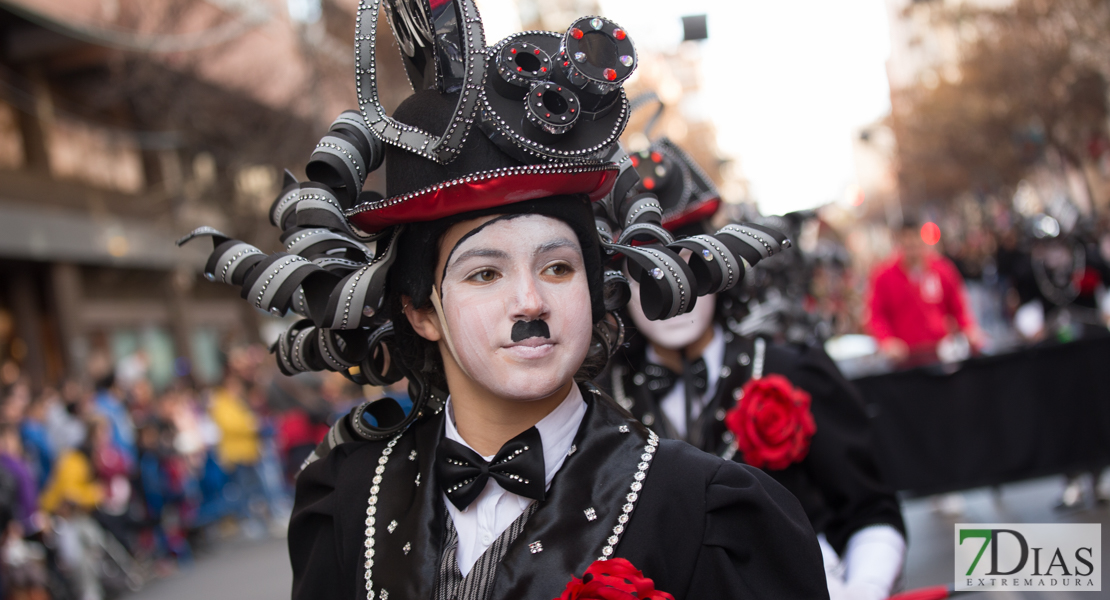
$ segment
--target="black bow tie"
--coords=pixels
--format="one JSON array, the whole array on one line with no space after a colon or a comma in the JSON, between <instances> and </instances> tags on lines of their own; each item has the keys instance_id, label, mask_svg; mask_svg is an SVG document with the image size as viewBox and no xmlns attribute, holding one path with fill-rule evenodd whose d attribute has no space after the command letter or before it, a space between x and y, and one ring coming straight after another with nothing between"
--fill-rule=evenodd
<instances>
[{"instance_id":1,"label":"black bow tie","mask_svg":"<svg viewBox=\"0 0 1110 600\"><path fill-rule=\"evenodd\" d=\"M504 444L492 460L488 462L475 452L462 444L443 437L437 447L435 469L439 485L450 501L460 510L464 510L483 491L490 476L506 491L541 501L545 498L545 468L541 437L537 428L532 427Z\"/></svg>"},{"instance_id":2,"label":"black bow tie","mask_svg":"<svg viewBox=\"0 0 1110 600\"><path fill-rule=\"evenodd\" d=\"M661 400L673 387L678 380L683 379L692 383L693 389L700 396L708 390L708 373L706 364L703 358L699 358L689 364L688 371L684 377L661 365L649 363L643 368L644 384L657 400Z\"/></svg>"}]
</instances>

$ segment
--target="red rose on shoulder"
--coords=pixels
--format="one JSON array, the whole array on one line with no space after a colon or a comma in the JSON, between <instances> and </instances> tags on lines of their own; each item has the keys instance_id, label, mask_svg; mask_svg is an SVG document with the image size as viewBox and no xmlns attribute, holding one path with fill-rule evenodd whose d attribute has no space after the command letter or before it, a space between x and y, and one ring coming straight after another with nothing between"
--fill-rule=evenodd
<instances>
[{"instance_id":1,"label":"red rose on shoulder","mask_svg":"<svg viewBox=\"0 0 1110 600\"><path fill-rule=\"evenodd\" d=\"M653 581L647 578L626 559L616 558L610 560L593 562L587 569L581 579L573 578L559 598L554 600L674 600L672 595L654 589Z\"/></svg>"},{"instance_id":2,"label":"red rose on shoulder","mask_svg":"<svg viewBox=\"0 0 1110 600\"><path fill-rule=\"evenodd\" d=\"M784 376L771 374L761 378L749 380L743 388L742 395L737 404L725 417L726 426L735 434L738 449L743 453L744 461L754 467L779 470L801 460L807 455L811 438L817 429L810 409L811 401L810 394L793 386Z\"/></svg>"}]
</instances>

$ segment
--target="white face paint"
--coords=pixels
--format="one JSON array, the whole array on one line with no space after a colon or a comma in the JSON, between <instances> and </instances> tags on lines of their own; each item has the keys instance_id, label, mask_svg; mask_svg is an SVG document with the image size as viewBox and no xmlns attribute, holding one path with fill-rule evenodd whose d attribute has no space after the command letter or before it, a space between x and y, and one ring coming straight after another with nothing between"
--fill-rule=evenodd
<instances>
[{"instance_id":1,"label":"white face paint","mask_svg":"<svg viewBox=\"0 0 1110 600\"><path fill-rule=\"evenodd\" d=\"M629 314L638 331L644 335L651 342L661 347L674 350L685 348L697 340L712 326L715 309L716 295L712 294L698 298L693 311L664 320L650 320L645 316L640 301L640 286L636 281L629 277L632 298L627 306Z\"/></svg>"},{"instance_id":2,"label":"white face paint","mask_svg":"<svg viewBox=\"0 0 1110 600\"><path fill-rule=\"evenodd\" d=\"M550 396L570 381L588 353L592 329L590 295L580 243L570 226L559 220L539 215L526 215L493 222L451 249L447 242L462 235L448 230L440 260L448 259L441 286L444 316L463 374L498 397L522 402ZM550 338L532 337L514 342L511 334L514 323L541 319L547 324Z\"/></svg>"}]
</instances>

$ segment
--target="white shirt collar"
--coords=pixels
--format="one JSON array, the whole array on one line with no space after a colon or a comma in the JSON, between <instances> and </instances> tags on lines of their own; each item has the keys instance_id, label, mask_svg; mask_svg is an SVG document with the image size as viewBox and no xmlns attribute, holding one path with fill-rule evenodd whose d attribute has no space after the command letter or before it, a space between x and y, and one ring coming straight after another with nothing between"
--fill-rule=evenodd
<instances>
[{"instance_id":1,"label":"white shirt collar","mask_svg":"<svg viewBox=\"0 0 1110 600\"><path fill-rule=\"evenodd\" d=\"M555 474L561 467L566 458L585 413L586 405L578 385L572 384L571 389L566 398L551 412L535 425L540 435L544 452L545 482L549 486ZM447 438L462 444L468 448L474 450L460 435L456 427L452 399L448 397L446 405L445 434ZM489 462L494 455L482 457Z\"/></svg>"},{"instance_id":2,"label":"white shirt collar","mask_svg":"<svg viewBox=\"0 0 1110 600\"><path fill-rule=\"evenodd\" d=\"M456 558L461 573L466 576L480 556L504 530L508 528L526 509L533 500L505 491L494 479L490 478L483 490L466 511L459 511L444 495L444 501L458 535ZM546 484L549 488L555 474L562 466L569 452L586 411L586 404L577 385L572 385L571 391L560 405L536 424L543 445ZM457 431L452 403L449 397L446 408L445 433L446 437L471 448ZM482 457L489 461L493 456Z\"/></svg>"}]
</instances>

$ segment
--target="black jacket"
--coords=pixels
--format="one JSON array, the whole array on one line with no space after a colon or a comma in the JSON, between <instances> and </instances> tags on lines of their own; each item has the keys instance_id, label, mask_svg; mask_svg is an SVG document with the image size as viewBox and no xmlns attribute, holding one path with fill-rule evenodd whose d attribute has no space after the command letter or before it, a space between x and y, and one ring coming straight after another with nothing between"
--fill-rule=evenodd
<instances>
[{"instance_id":1,"label":"black jacket","mask_svg":"<svg viewBox=\"0 0 1110 600\"><path fill-rule=\"evenodd\" d=\"M616 546L611 556L625 558L677 600L828 598L822 560L813 532L799 504L785 489L757 470L700 452L683 442L658 440L611 401L590 388L584 394L588 407L570 454L552 482L547 496L499 565L492 597L497 600L548 600L559 597L568 583L604 554L606 546ZM341 444L300 473L288 539L294 575L293 600L367 598L366 569L370 568L374 600L382 598L384 589L393 600L431 599L443 545L447 513L432 469L436 446L445 431L442 412L421 420L393 442L353 442ZM369 534L373 539L373 561L365 559ZM380 481L374 485L375 469L385 458ZM367 510L372 490L377 492L371 516ZM534 541L542 543L542 552L529 551ZM618 518L628 510L630 518L622 527ZM646 473L639 486L633 486L638 472ZM597 518L590 520L585 512L592 507Z\"/></svg>"},{"instance_id":2,"label":"black jacket","mask_svg":"<svg viewBox=\"0 0 1110 600\"><path fill-rule=\"evenodd\" d=\"M806 458L782 470L767 470L768 474L798 498L817 533L823 533L836 551L841 554L852 534L868 525L887 524L906 534L897 497L884 482L876 463L870 439L870 426L861 397L823 350L815 346L767 343L763 374L779 373L811 395L811 410L817 427ZM737 391L750 379L754 365L754 342L725 331L726 345L721 373L715 392L698 421L702 450L724 456L735 438L724 424L725 413L735 405ZM614 363L611 383L616 401L665 437L668 429L655 399L640 375L645 366L642 352ZM733 458L742 462L744 457L738 451Z\"/></svg>"}]
</instances>

